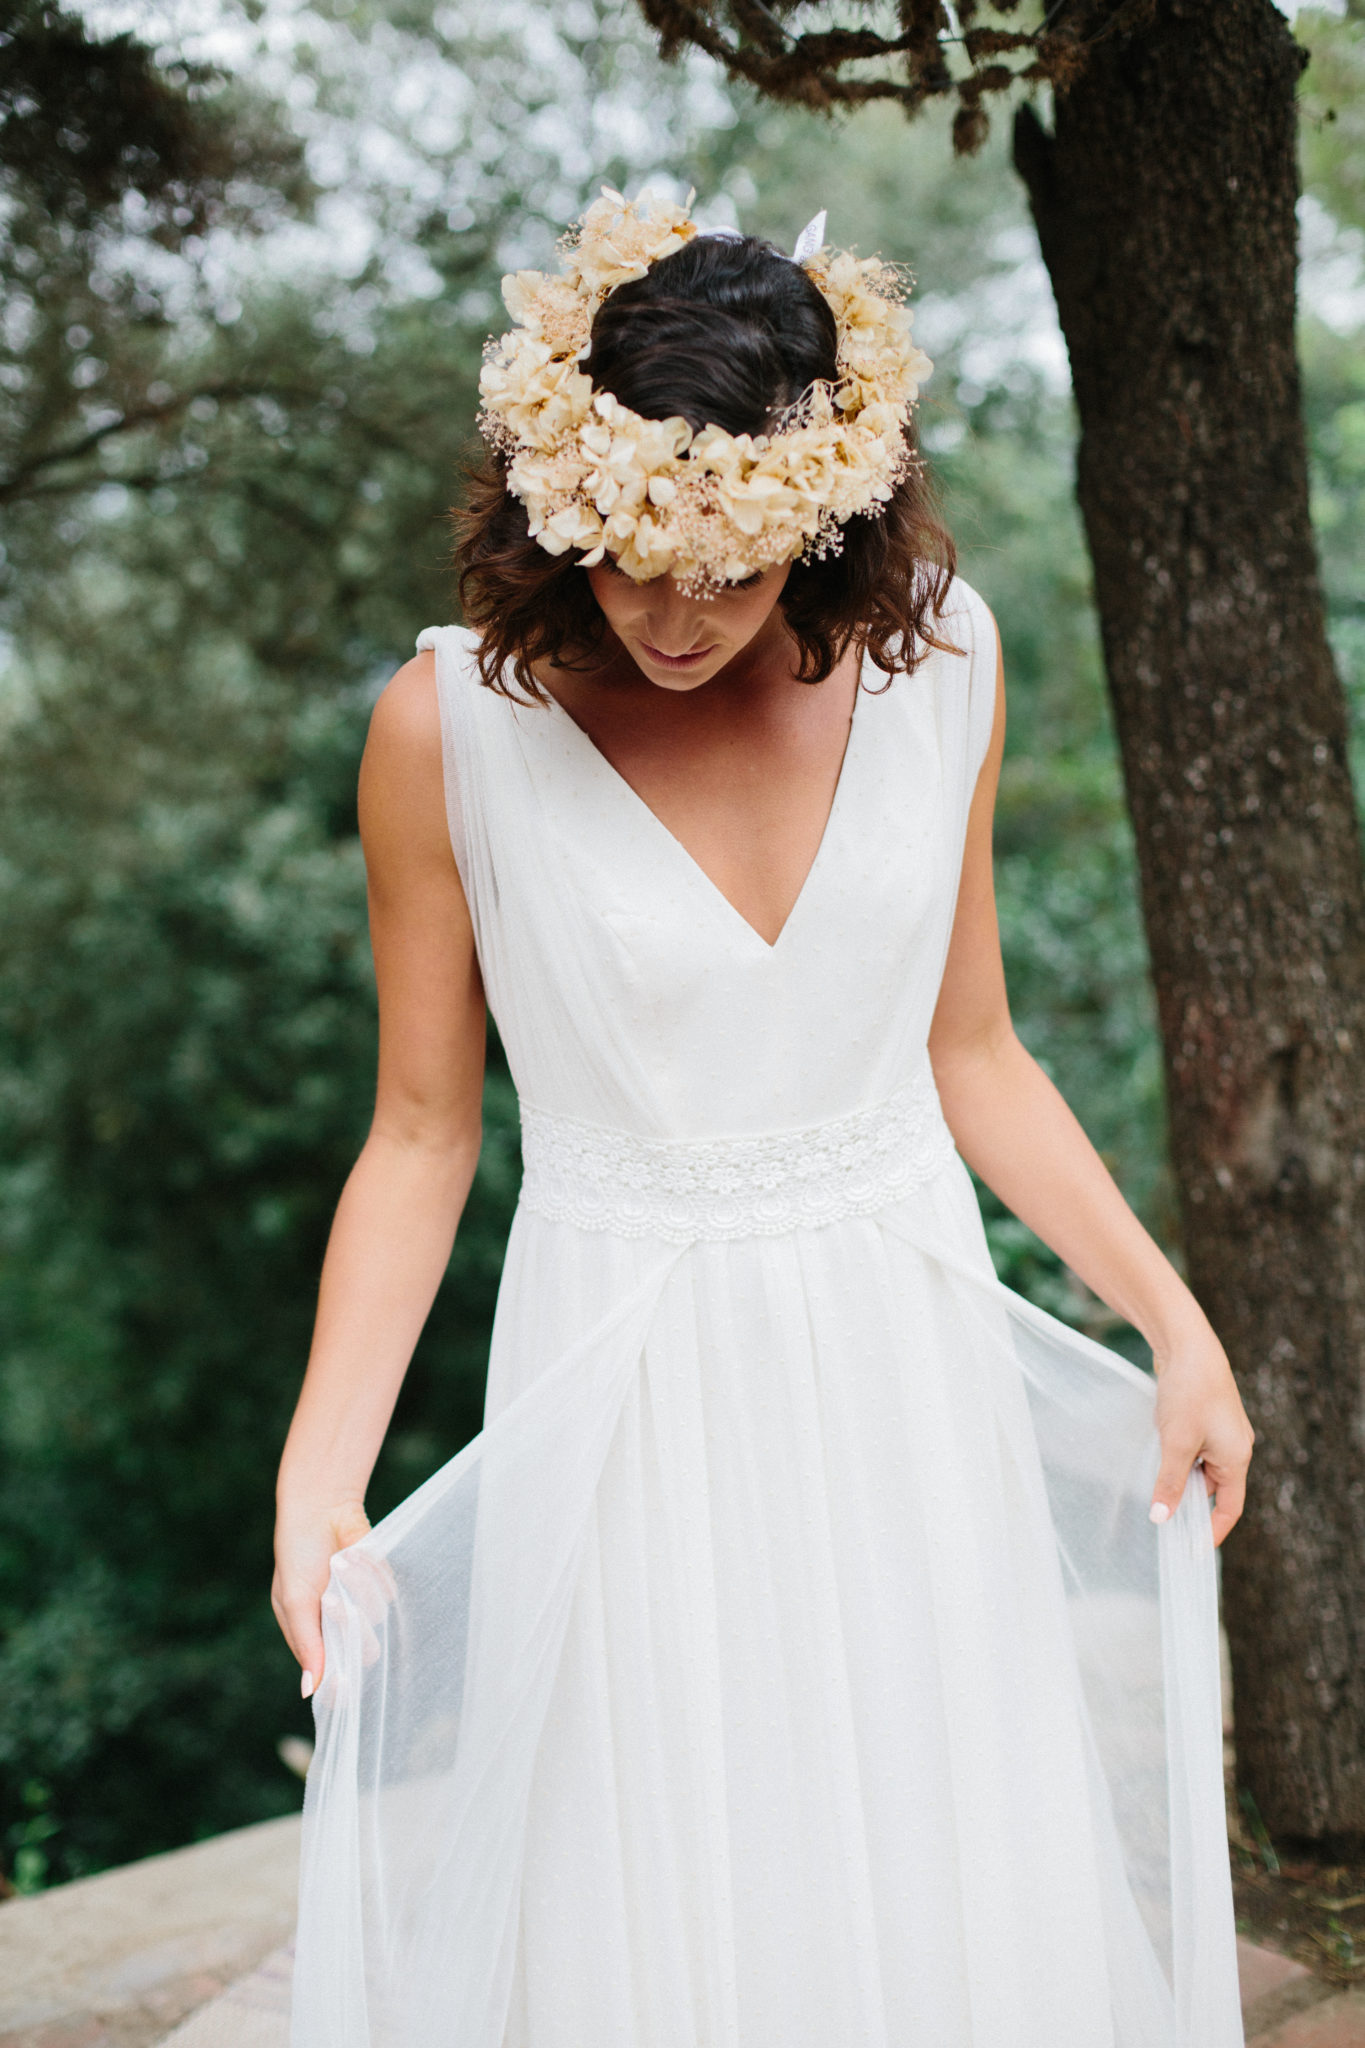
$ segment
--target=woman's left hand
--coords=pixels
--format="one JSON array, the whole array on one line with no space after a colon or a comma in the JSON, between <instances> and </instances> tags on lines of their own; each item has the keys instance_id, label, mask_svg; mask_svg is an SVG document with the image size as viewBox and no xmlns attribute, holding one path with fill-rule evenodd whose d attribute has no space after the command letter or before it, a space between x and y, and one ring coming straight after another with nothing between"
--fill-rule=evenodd
<instances>
[{"instance_id":1,"label":"woman's left hand","mask_svg":"<svg viewBox=\"0 0 1365 2048\"><path fill-rule=\"evenodd\" d=\"M1153 1496L1151 1517L1156 1523L1168 1520L1180 1503L1192 1465L1201 1460L1208 1494L1216 1496L1211 1521L1215 1546L1220 1544L1241 1516L1254 1436L1225 1353L1210 1331L1199 1340L1157 1358L1156 1418L1161 1442L1161 1466Z\"/></svg>"}]
</instances>

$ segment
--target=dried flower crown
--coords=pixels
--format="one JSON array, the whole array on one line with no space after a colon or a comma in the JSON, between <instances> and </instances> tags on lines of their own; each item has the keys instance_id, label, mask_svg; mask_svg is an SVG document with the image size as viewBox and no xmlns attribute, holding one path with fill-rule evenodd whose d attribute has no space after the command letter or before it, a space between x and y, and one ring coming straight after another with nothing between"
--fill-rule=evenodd
<instances>
[{"instance_id":1,"label":"dried flower crown","mask_svg":"<svg viewBox=\"0 0 1365 2048\"><path fill-rule=\"evenodd\" d=\"M656 199L632 202L608 188L564 239L561 276L528 270L505 276L501 290L514 328L489 344L481 377L481 431L508 458L507 487L527 508L530 534L552 555L581 548L583 567L609 556L636 582L671 572L686 588L714 588L790 560L837 551L847 518L880 513L914 459L902 429L932 364L913 343L901 274L890 264L824 249L822 214L802 236L795 255L831 307L837 326L837 381L815 383L783 414L771 433L733 435L711 424L694 433L683 418L645 419L594 386L579 364L588 351L594 315L609 293L698 236L687 207Z\"/></svg>"}]
</instances>

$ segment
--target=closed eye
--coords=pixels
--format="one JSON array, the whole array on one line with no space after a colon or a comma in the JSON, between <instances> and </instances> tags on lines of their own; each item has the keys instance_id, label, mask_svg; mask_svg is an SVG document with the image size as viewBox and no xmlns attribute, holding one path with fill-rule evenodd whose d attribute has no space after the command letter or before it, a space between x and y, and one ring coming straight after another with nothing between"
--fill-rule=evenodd
<instances>
[{"instance_id":1,"label":"closed eye","mask_svg":"<svg viewBox=\"0 0 1365 2048\"><path fill-rule=\"evenodd\" d=\"M746 590L755 586L763 580L764 571L755 571L744 579L725 585L724 589L728 591L737 591ZM603 564L611 574L624 580L631 580L615 559L607 555Z\"/></svg>"}]
</instances>

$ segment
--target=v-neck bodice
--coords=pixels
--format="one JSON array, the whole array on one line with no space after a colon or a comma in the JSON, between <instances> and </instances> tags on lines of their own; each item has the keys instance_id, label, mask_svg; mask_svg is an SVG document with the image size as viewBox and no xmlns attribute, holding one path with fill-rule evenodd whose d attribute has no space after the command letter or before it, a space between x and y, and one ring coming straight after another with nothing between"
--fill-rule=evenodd
<instances>
[{"instance_id":1,"label":"v-neck bodice","mask_svg":"<svg viewBox=\"0 0 1365 2048\"><path fill-rule=\"evenodd\" d=\"M684 871L690 871L696 884L719 899L720 905L743 925L757 943L771 952L781 945L798 912L833 831L843 799L845 783L853 778L848 759L853 752L855 728L861 730L856 708L863 694L862 677L868 665L864 657L835 783L817 846L776 938L768 940L730 898L698 858L556 698L550 697L548 709L571 726L594 762L599 765L604 781L620 791L623 802L640 806L655 827L676 851L676 864Z\"/></svg>"},{"instance_id":2,"label":"v-neck bodice","mask_svg":"<svg viewBox=\"0 0 1365 2048\"><path fill-rule=\"evenodd\" d=\"M958 580L942 625L959 652L932 650L910 677L863 676L825 834L777 943L764 941L562 707L514 702L479 685L469 636L453 627L422 635L437 657L452 837L473 920L486 988L522 1099L541 1109L660 1138L706 1137L799 1128L876 1106L921 1068L953 915L968 805L990 730L994 691L994 631L981 600Z\"/></svg>"}]
</instances>

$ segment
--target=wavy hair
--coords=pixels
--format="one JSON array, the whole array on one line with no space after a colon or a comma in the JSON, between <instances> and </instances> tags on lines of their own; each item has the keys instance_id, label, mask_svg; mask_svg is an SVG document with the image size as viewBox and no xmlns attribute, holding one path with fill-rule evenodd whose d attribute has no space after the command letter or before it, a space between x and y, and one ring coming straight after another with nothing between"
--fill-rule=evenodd
<instances>
[{"instance_id":1,"label":"wavy hair","mask_svg":"<svg viewBox=\"0 0 1365 2048\"><path fill-rule=\"evenodd\" d=\"M584 368L594 384L646 419L683 415L695 432L712 423L733 434L760 432L815 381L837 382L835 317L806 271L765 241L750 237L700 236L611 293L596 313ZM853 645L890 675L911 672L930 648L948 646L935 629L955 566L955 545L938 515L929 478L906 423L913 461L890 499L875 515L856 515L843 525L841 551L794 562L778 601L798 650L798 679L818 684ZM465 503L455 511L457 586L464 618L479 634L477 661L482 682L507 695L546 696L533 674L537 663L582 670L596 660L607 625L574 550L554 557L529 536L526 510L506 487L506 458L490 448L468 472Z\"/></svg>"}]
</instances>

